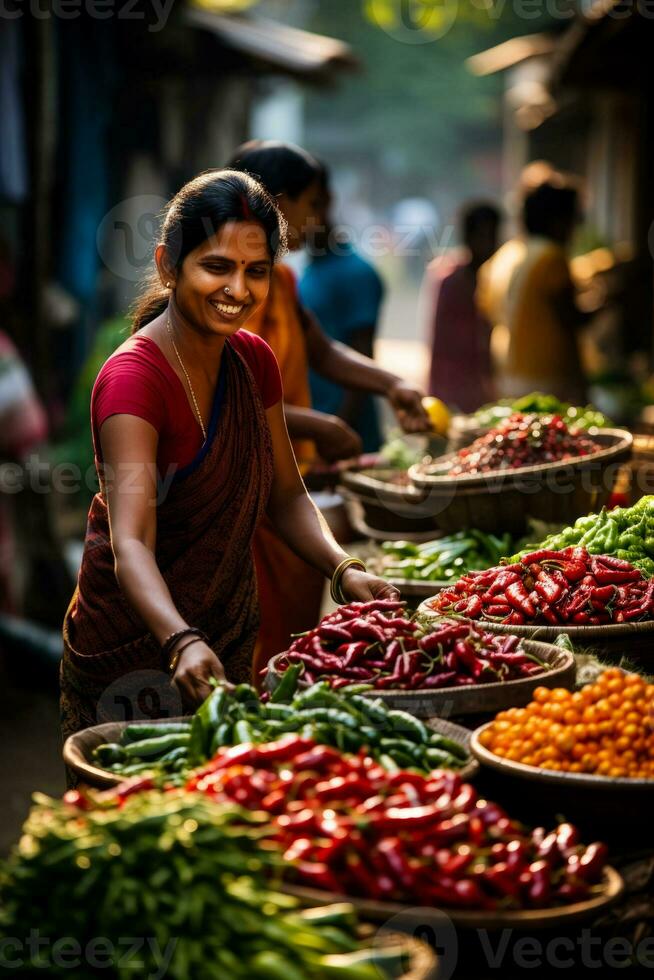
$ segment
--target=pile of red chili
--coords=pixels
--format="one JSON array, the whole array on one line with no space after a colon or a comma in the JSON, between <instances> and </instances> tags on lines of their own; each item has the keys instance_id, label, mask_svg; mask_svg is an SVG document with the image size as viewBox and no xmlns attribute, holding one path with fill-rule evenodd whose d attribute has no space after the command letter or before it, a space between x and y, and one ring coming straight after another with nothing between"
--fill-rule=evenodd
<instances>
[{"instance_id":1,"label":"pile of red chili","mask_svg":"<svg viewBox=\"0 0 654 980\"><path fill-rule=\"evenodd\" d=\"M313 683L324 677L334 689L353 683L367 683L378 689L397 689L438 688L517 679L546 669L546 665L523 650L517 637L493 635L467 622L443 619L426 634L418 623L407 618L399 601L381 600L365 604L355 603L340 608L322 620L319 626L298 638L277 662L277 670L284 671L292 664L303 664L303 680Z\"/></svg>"},{"instance_id":2,"label":"pile of red chili","mask_svg":"<svg viewBox=\"0 0 654 980\"><path fill-rule=\"evenodd\" d=\"M602 448L581 431L570 429L560 416L526 415L515 413L469 445L458 451L454 463L448 471L450 476L476 475L501 470L562 461L580 457L598 451Z\"/></svg>"},{"instance_id":3,"label":"pile of red chili","mask_svg":"<svg viewBox=\"0 0 654 980\"><path fill-rule=\"evenodd\" d=\"M450 588L438 594L430 603L432 608L443 613L457 613L473 619L485 619L515 625L537 623L584 625L620 623L649 619L654 615L654 579L646 580L638 570L628 562L613 556L592 555L582 547L570 547L560 551L540 550L524 556L519 563L491 568L485 571L467 573Z\"/></svg>"},{"instance_id":4,"label":"pile of red chili","mask_svg":"<svg viewBox=\"0 0 654 980\"><path fill-rule=\"evenodd\" d=\"M290 876L302 884L354 896L468 908L542 907L571 902L588 896L593 884L601 880L606 858L604 844L582 845L576 828L564 823L548 834L542 827L530 832L509 817L501 807L478 796L474 788L453 772L437 771L425 776L412 772L389 773L364 753L347 757L332 747L316 744L295 734L266 745L243 745L221 751L208 766L189 780L187 790L202 792L219 801L233 801L249 809L270 814L272 836L280 848Z\"/></svg>"}]
</instances>

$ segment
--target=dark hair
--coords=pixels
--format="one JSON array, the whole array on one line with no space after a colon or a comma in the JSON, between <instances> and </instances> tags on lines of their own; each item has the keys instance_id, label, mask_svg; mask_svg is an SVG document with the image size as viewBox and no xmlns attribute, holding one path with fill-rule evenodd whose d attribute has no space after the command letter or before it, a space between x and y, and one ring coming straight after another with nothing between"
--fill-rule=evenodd
<instances>
[{"instance_id":1,"label":"dark hair","mask_svg":"<svg viewBox=\"0 0 654 980\"><path fill-rule=\"evenodd\" d=\"M460 218L463 240L467 243L470 237L480 226L487 225L499 225L501 218L501 212L498 207L489 202L473 202L464 206L461 212Z\"/></svg>"},{"instance_id":2,"label":"dark hair","mask_svg":"<svg viewBox=\"0 0 654 980\"><path fill-rule=\"evenodd\" d=\"M232 169L247 172L260 181L273 197L283 193L296 200L314 181L323 177L324 167L309 153L296 145L274 141L252 140L239 147L228 164Z\"/></svg>"},{"instance_id":3,"label":"dark hair","mask_svg":"<svg viewBox=\"0 0 654 980\"><path fill-rule=\"evenodd\" d=\"M273 199L264 187L247 174L224 169L204 172L182 187L163 210L159 244L164 245L175 268L179 269L188 255L230 221L244 222L253 221L261 225L265 232L268 249L273 262L286 252L286 222ZM163 312L169 300L170 291L162 285L157 271L153 270L145 280L142 291L132 310L132 334Z\"/></svg>"},{"instance_id":4,"label":"dark hair","mask_svg":"<svg viewBox=\"0 0 654 980\"><path fill-rule=\"evenodd\" d=\"M549 236L553 230L561 221L572 223L577 215L578 211L579 197L577 188L556 175L557 179L549 178L537 186L526 190L523 200L523 219L526 230L531 234Z\"/></svg>"}]
</instances>

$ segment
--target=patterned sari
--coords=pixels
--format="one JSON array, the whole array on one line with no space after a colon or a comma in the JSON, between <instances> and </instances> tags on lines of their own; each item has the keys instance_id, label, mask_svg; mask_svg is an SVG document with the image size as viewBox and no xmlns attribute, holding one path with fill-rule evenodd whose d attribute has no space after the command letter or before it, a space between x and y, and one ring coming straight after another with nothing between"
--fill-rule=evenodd
<instances>
[{"instance_id":1,"label":"patterned sari","mask_svg":"<svg viewBox=\"0 0 654 980\"><path fill-rule=\"evenodd\" d=\"M262 620L254 657L254 682L260 685L262 679L260 673L273 655L287 648L291 634L314 627L319 617L325 580L321 573L301 559L282 540L267 517L257 530L254 547ZM274 265L270 291L264 307L248 321L248 329L262 337L271 347L278 361L282 378L285 404L307 408L311 406L308 360L294 274L288 266ZM314 443L306 440L293 440L293 447L301 473L307 472L315 456Z\"/></svg>"},{"instance_id":2,"label":"patterned sari","mask_svg":"<svg viewBox=\"0 0 654 980\"><path fill-rule=\"evenodd\" d=\"M175 474L167 487L164 479L157 507L156 561L181 617L207 634L211 645L223 663L229 681L250 680L252 656L259 623L257 594L251 539L267 505L273 472L271 436L258 388L246 363L226 342L206 442L193 462ZM101 721L120 720L145 712L144 703L133 704L134 697L157 698L151 716L179 713L179 697L168 679L159 646L124 596L115 576L107 506L102 487L90 507L84 553L77 587L64 621L64 652L60 676L63 737Z\"/></svg>"}]
</instances>

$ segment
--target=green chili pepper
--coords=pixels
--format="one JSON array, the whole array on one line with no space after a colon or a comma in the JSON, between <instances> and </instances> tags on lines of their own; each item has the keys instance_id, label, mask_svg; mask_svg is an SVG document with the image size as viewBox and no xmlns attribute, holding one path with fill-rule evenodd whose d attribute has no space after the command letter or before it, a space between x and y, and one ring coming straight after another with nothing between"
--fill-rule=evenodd
<instances>
[{"instance_id":1,"label":"green chili pepper","mask_svg":"<svg viewBox=\"0 0 654 980\"><path fill-rule=\"evenodd\" d=\"M214 756L215 754L221 747L232 744L231 734L232 726L229 722L221 722L216 729L212 737L210 748L210 756Z\"/></svg>"},{"instance_id":2,"label":"green chili pepper","mask_svg":"<svg viewBox=\"0 0 654 980\"><path fill-rule=\"evenodd\" d=\"M448 738L437 733L433 733L429 739L430 746L442 749L463 761L468 761L469 757L468 750L462 745Z\"/></svg>"},{"instance_id":3,"label":"green chili pepper","mask_svg":"<svg viewBox=\"0 0 654 980\"><path fill-rule=\"evenodd\" d=\"M235 744L251 743L256 741L252 727L249 722L248 722L243 719L237 721L234 727L234 734Z\"/></svg>"},{"instance_id":4,"label":"green chili pepper","mask_svg":"<svg viewBox=\"0 0 654 980\"><path fill-rule=\"evenodd\" d=\"M103 766L114 765L122 762L128 757L124 747L116 743L107 743L99 746L93 751L93 757Z\"/></svg>"},{"instance_id":5,"label":"green chili pepper","mask_svg":"<svg viewBox=\"0 0 654 980\"><path fill-rule=\"evenodd\" d=\"M387 717L394 731L400 733L406 738L419 743L426 743L429 738L429 733L425 725L417 718L406 712L398 710L392 710L388 712Z\"/></svg>"},{"instance_id":6,"label":"green chili pepper","mask_svg":"<svg viewBox=\"0 0 654 980\"><path fill-rule=\"evenodd\" d=\"M158 724L150 723L136 723L128 725L124 730L122 734L123 742L132 742L160 736L166 734L177 734L190 732L192 722L190 718L188 722L162 723Z\"/></svg>"},{"instance_id":7,"label":"green chili pepper","mask_svg":"<svg viewBox=\"0 0 654 980\"><path fill-rule=\"evenodd\" d=\"M188 733L181 733L177 734L171 734L143 740L138 742L130 743L123 748L126 755L132 758L138 758L149 759L165 753L174 748L182 746L188 746L192 736Z\"/></svg>"},{"instance_id":8,"label":"green chili pepper","mask_svg":"<svg viewBox=\"0 0 654 980\"><path fill-rule=\"evenodd\" d=\"M302 668L302 664L291 664L284 673L280 682L271 696L271 702L275 703L280 702L287 702L291 700L295 693Z\"/></svg>"}]
</instances>

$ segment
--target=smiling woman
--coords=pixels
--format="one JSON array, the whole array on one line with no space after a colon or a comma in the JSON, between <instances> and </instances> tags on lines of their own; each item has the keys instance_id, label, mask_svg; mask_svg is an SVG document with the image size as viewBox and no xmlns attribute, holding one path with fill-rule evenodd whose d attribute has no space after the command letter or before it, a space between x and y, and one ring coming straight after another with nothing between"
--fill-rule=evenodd
<instances>
[{"instance_id":1,"label":"smiling woman","mask_svg":"<svg viewBox=\"0 0 654 980\"><path fill-rule=\"evenodd\" d=\"M130 702L131 673L146 670L170 673L172 687L190 710L210 692L210 679L249 680L258 619L257 593L251 546L256 527L266 513L289 547L326 576L338 575L343 601L393 594L391 586L360 569L337 545L304 488L288 438L282 406L282 390L277 361L265 341L242 328L267 298L273 262L285 249L285 223L270 195L252 178L233 171L212 171L185 185L168 206L155 256L156 269L134 314L134 333L104 364L95 383L91 404L92 430L101 489L92 502L78 584L65 619L61 679L63 736L97 722L123 717Z\"/></svg>"}]
</instances>

